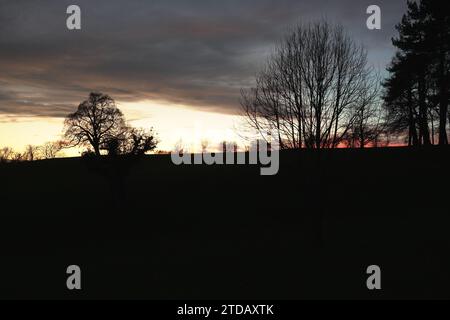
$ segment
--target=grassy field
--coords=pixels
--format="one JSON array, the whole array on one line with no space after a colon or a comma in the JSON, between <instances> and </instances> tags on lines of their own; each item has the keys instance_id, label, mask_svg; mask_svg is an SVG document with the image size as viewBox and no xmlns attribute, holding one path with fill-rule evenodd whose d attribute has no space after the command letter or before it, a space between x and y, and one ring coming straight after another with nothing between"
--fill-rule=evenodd
<instances>
[{"instance_id":1,"label":"grassy field","mask_svg":"<svg viewBox=\"0 0 450 320\"><path fill-rule=\"evenodd\" d=\"M77 158L18 163L0 164L1 211L0 216L0 298L66 298L241 299L358 298L450 298L450 231L449 181L450 148L426 149L391 148L387 149L308 151L287 151L281 153L279 174L274 176L260 176L257 165L174 166L168 155L149 156L133 163L123 159L90 161ZM382 291L369 291L366 287L366 267L373 264L380 265L382 273ZM82 291L66 290L66 266L78 264L82 270Z\"/></svg>"}]
</instances>

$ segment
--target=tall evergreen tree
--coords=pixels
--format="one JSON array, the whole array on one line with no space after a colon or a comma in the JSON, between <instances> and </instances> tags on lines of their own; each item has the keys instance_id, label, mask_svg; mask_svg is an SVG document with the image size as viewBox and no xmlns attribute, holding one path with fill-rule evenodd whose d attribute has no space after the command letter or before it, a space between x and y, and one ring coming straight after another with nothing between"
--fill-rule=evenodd
<instances>
[{"instance_id":1,"label":"tall evergreen tree","mask_svg":"<svg viewBox=\"0 0 450 320\"><path fill-rule=\"evenodd\" d=\"M430 50L431 60L430 68L434 84L436 88L437 97L436 101L439 106L439 145L448 144L447 130L446 129L447 125L448 107L450 94L449 93L450 87L448 83L450 79L450 12L443 7L444 1L428 0L422 0L421 7L425 14L425 32L427 36L427 40L426 44Z\"/></svg>"},{"instance_id":2,"label":"tall evergreen tree","mask_svg":"<svg viewBox=\"0 0 450 320\"><path fill-rule=\"evenodd\" d=\"M386 92L384 98L386 107L388 105L387 121L391 133L400 134L408 131L408 146L419 145L418 126L418 116L417 105L415 97L415 93L416 87L413 73L410 65L408 65L409 60L397 53L391 65L388 69L392 76L383 83Z\"/></svg>"},{"instance_id":3,"label":"tall evergreen tree","mask_svg":"<svg viewBox=\"0 0 450 320\"><path fill-rule=\"evenodd\" d=\"M410 145L424 144L429 146L434 140L434 112L439 116L439 144L448 144L447 129L448 104L450 95L449 90L450 26L449 14L443 7L443 1L429 0L423 0L419 3L415 1L408 1L408 10L401 22L396 27L400 35L393 39L393 44L399 49L388 70L391 77L385 81L385 103L388 110L391 131L399 131L403 122L403 129L408 129L408 141ZM433 129L430 134L430 124Z\"/></svg>"}]
</instances>

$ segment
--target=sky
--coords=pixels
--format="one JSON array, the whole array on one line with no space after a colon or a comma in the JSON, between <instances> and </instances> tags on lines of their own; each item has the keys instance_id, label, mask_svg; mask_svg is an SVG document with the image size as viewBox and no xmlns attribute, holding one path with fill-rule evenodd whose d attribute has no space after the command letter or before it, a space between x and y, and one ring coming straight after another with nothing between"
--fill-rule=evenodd
<instances>
[{"instance_id":1,"label":"sky","mask_svg":"<svg viewBox=\"0 0 450 320\"><path fill-rule=\"evenodd\" d=\"M38 144L57 139L62 131L64 117L75 110L80 102L86 99L91 91L103 92L113 97L131 125L153 127L159 133L160 149L170 150L180 138L187 145L193 145L203 139L209 139L214 143L224 139L238 140L235 129L241 123L239 98L241 89L251 87L256 74L288 29L297 24L323 20L343 25L356 42L364 44L368 51L370 64L382 72L395 52L390 39L396 35L395 27L406 10L406 0L334 0L188 0L46 0L0 0L0 147L8 145L19 150L28 144ZM66 26L66 8L74 3L81 8L81 30L68 30ZM374 4L381 8L382 30L370 30L366 27L367 7Z\"/></svg>"}]
</instances>

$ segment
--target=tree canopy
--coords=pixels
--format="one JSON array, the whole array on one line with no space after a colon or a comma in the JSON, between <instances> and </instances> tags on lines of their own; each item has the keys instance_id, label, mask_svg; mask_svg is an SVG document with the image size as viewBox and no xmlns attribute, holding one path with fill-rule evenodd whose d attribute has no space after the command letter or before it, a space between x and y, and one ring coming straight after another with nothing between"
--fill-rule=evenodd
<instances>
[{"instance_id":1,"label":"tree canopy","mask_svg":"<svg viewBox=\"0 0 450 320\"><path fill-rule=\"evenodd\" d=\"M123 113L117 107L114 100L110 96L100 93L91 93L88 98L79 105L77 111L68 115L65 121L65 129L64 136L66 140L65 145L70 147L77 146L84 146L92 149L97 156L101 156L101 150L105 150L111 155L125 154L138 155L142 155L155 149L158 142L152 129L148 130L129 127L126 123Z\"/></svg>"},{"instance_id":2,"label":"tree canopy","mask_svg":"<svg viewBox=\"0 0 450 320\"><path fill-rule=\"evenodd\" d=\"M277 138L281 148L333 148L347 140L352 140L351 144L363 147L378 136L373 134L376 126L379 106L377 99L379 90L379 80L376 74L368 64L366 50L350 38L341 26L320 22L312 24L298 26L284 38L268 61L266 67L257 75L255 88L243 90L241 102L244 114L250 126L266 139Z\"/></svg>"},{"instance_id":3,"label":"tree canopy","mask_svg":"<svg viewBox=\"0 0 450 320\"><path fill-rule=\"evenodd\" d=\"M388 69L390 76L383 84L385 89L384 98L387 115L387 123L391 132L401 134L406 134L409 145L429 145L434 143L436 136L439 144L444 145L448 144L447 120L450 116L448 109L449 98L450 50L450 13L442 8L439 1L423 0L419 2L408 0L408 11L403 17L401 23L396 26L400 35L392 40L393 44L398 50Z\"/></svg>"}]
</instances>

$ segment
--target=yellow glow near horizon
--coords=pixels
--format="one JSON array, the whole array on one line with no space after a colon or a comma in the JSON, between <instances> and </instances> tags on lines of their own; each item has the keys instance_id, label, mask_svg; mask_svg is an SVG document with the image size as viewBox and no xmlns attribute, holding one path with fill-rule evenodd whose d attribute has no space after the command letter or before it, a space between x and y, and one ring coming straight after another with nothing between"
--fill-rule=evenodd
<instances>
[{"instance_id":1,"label":"yellow glow near horizon","mask_svg":"<svg viewBox=\"0 0 450 320\"><path fill-rule=\"evenodd\" d=\"M63 119L58 118L29 116L7 115L0 115L0 147L10 147L19 152L23 151L27 145L41 145L47 142L59 140L63 129ZM77 155L77 153L74 154L75 150L66 150L69 152L62 152L67 155Z\"/></svg>"},{"instance_id":2,"label":"yellow glow near horizon","mask_svg":"<svg viewBox=\"0 0 450 320\"><path fill-rule=\"evenodd\" d=\"M234 130L241 120L239 116L195 110L191 107L154 101L141 101L139 102L117 102L118 107L122 110L129 124L136 127L148 128L153 127L158 134L159 141L158 150L172 151L176 143L181 140L185 148L193 152L201 150L201 140L209 140L209 150L214 151L222 140L234 141L242 145L242 140ZM0 115L0 147L10 146L17 151L22 151L28 145L41 145L49 141L60 140L62 132L64 119L60 118L11 115ZM63 156L80 156L81 149L68 149L63 151Z\"/></svg>"},{"instance_id":3,"label":"yellow glow near horizon","mask_svg":"<svg viewBox=\"0 0 450 320\"><path fill-rule=\"evenodd\" d=\"M222 141L234 141L242 144L242 140L235 131L235 127L238 126L241 120L239 116L210 112L196 110L187 106L179 105L167 104L159 102L145 101L146 102L128 103L124 103L119 106L132 126L148 128L153 127L158 134L160 142L157 149L169 151L173 150L176 143L181 140L185 148L193 152L201 150L201 140L209 140L209 150L214 151Z\"/></svg>"}]
</instances>

